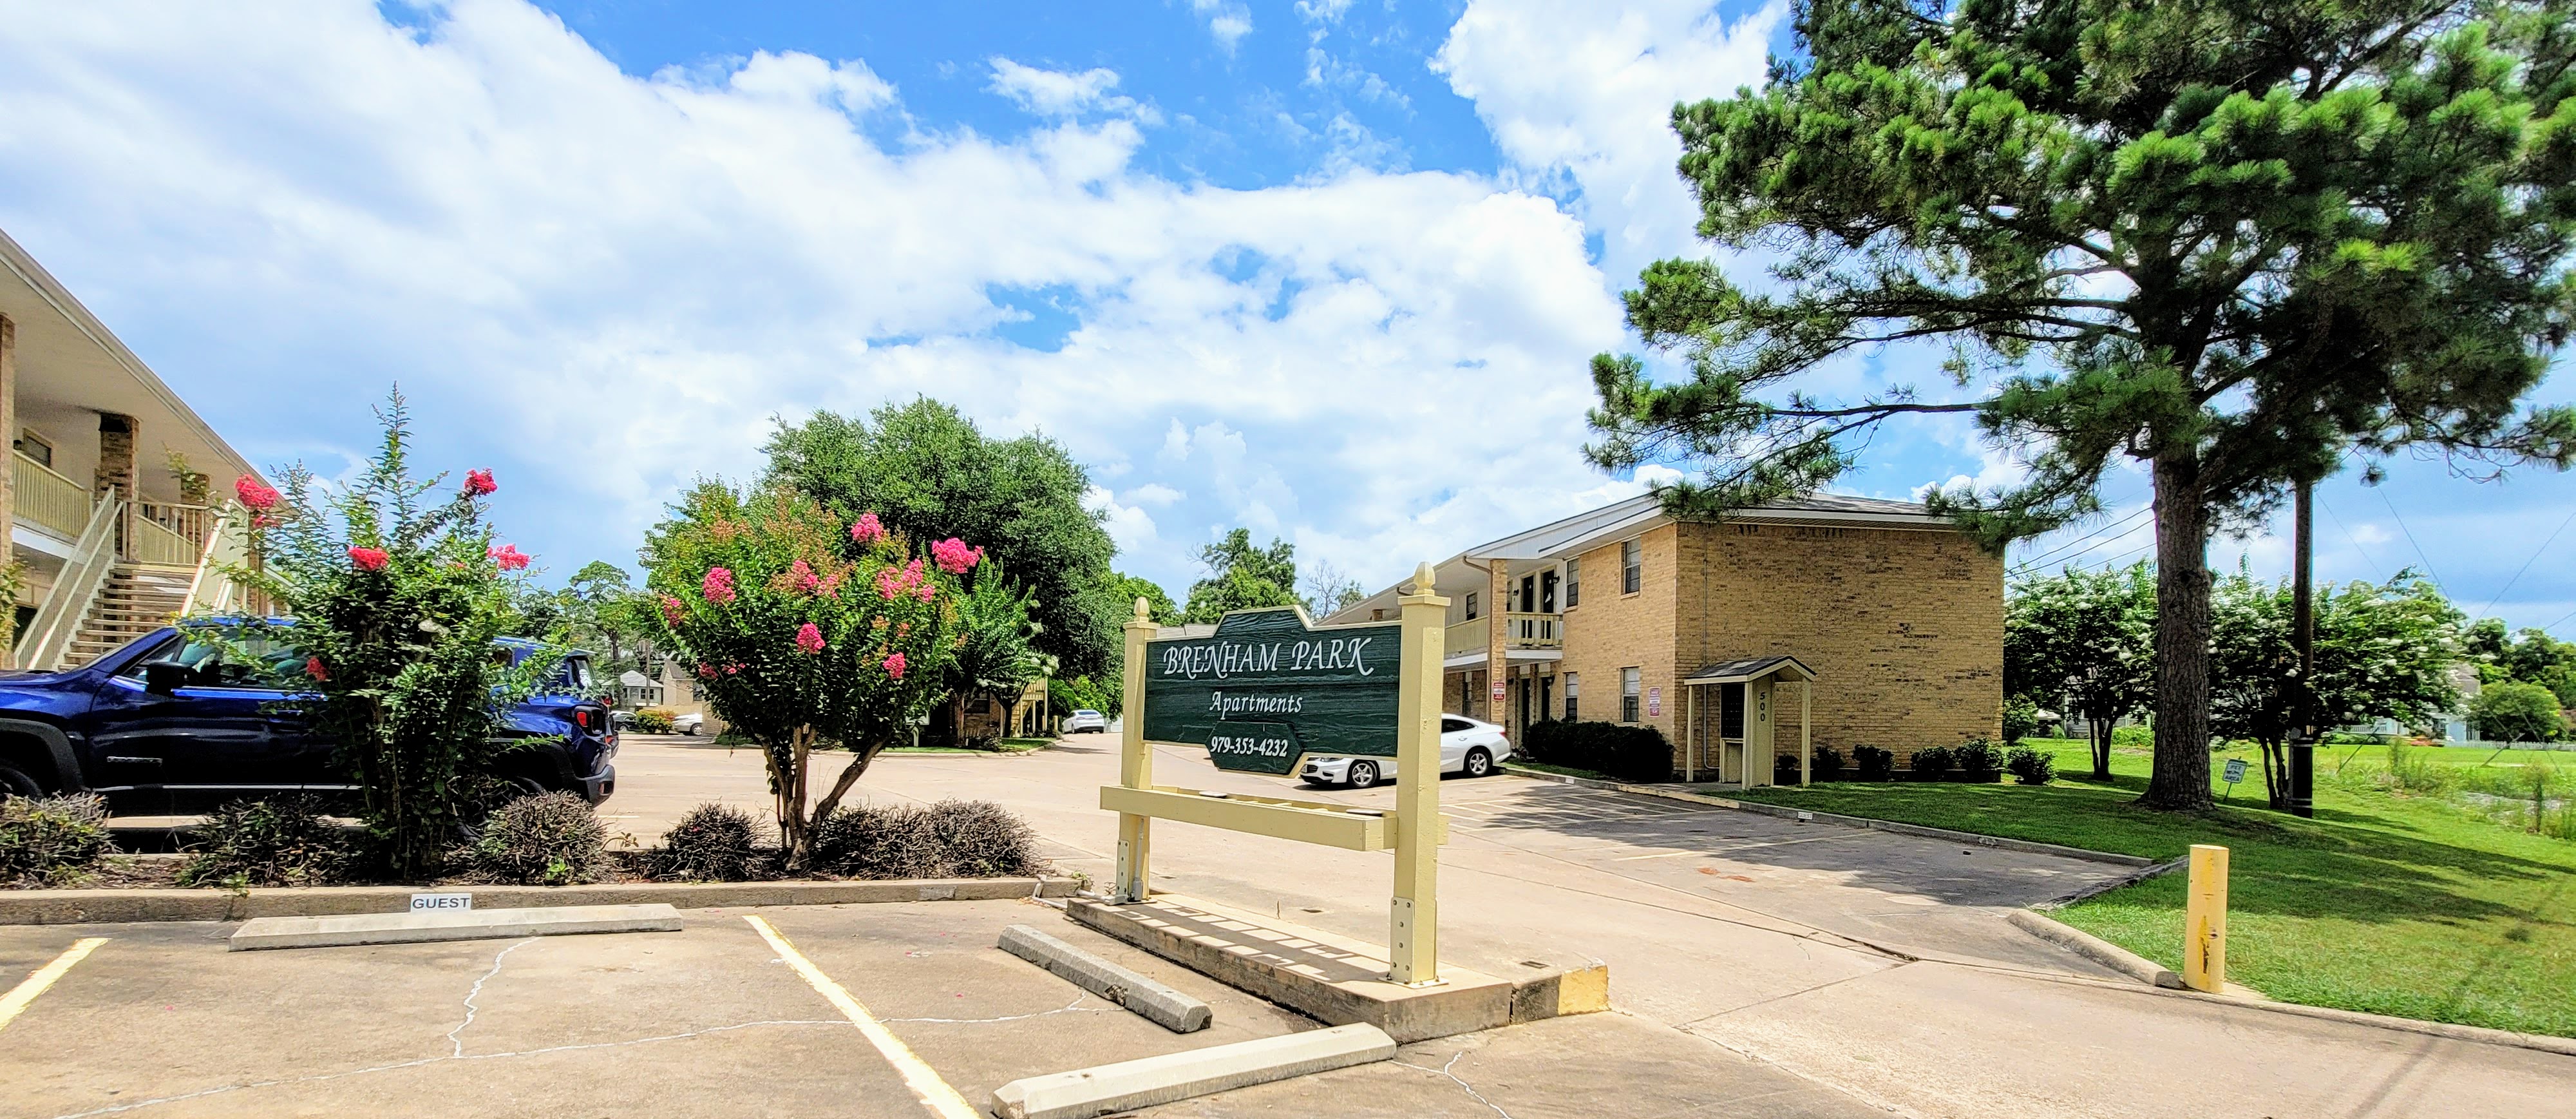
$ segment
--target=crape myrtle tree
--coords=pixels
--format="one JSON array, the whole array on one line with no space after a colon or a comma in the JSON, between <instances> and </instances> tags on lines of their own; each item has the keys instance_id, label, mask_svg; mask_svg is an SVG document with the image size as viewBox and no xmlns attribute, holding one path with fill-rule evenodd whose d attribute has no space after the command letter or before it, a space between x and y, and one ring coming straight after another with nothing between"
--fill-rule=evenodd
<instances>
[{"instance_id":1,"label":"crape myrtle tree","mask_svg":"<svg viewBox=\"0 0 2576 1119\"><path fill-rule=\"evenodd\" d=\"M1110 564L1116 548L1103 526L1104 513L1088 502L1091 484L1085 469L1053 440L1037 433L1004 439L988 437L953 407L925 397L879 408L863 419L819 411L800 424L781 423L766 445L770 482L791 487L848 520L874 512L886 528L917 542L957 538L975 541L1029 590L1036 651L1053 657L1066 675L1102 674L1122 647L1118 626L1128 618L1131 599L1119 597Z\"/></svg>"},{"instance_id":2,"label":"crape myrtle tree","mask_svg":"<svg viewBox=\"0 0 2576 1119\"><path fill-rule=\"evenodd\" d=\"M1705 516L1822 486L1844 472L1877 426L1913 414L1966 415L2027 470L2019 484L1934 498L1990 549L2099 513L2098 484L2122 456L2143 464L2154 485L2157 592L2156 766L2142 803L2180 810L2207 806L2211 533L2251 526L2295 483L2327 476L2346 455L2422 446L2480 474L2532 459L2565 468L2576 445L2576 409L2521 410L2569 326L2565 258L2576 209L2576 112L2567 1L2405 0L1802 0L1795 12L1798 55L1775 61L1766 87L1674 109L1705 238L1724 248L1771 254L1770 280L1741 279L1702 259L1651 264L1626 299L1628 321L1650 347L1679 352L1685 375L1658 384L1633 357L1596 357L1595 461L1614 469L1663 458L1698 460L1705 475L1664 495L1673 513ZM1818 366L1906 342L1942 348L1960 399L1927 401L1908 387L1837 401L1802 383Z\"/></svg>"},{"instance_id":3,"label":"crape myrtle tree","mask_svg":"<svg viewBox=\"0 0 2576 1119\"><path fill-rule=\"evenodd\" d=\"M2154 586L2149 566L2142 561L2127 568L2093 571L2069 566L2056 575L2027 577L2013 584L2006 605L2004 640L2005 689L2008 696L2028 696L2057 708L2070 725L2080 717L2086 724L2095 781L2110 781L2111 723L2148 705L2154 693Z\"/></svg>"},{"instance_id":4,"label":"crape myrtle tree","mask_svg":"<svg viewBox=\"0 0 2576 1119\"><path fill-rule=\"evenodd\" d=\"M2326 727L2360 725L2384 718L2417 727L2458 701L2447 674L2459 657L2459 613L2430 581L2403 571L2382 585L2359 580L2339 588L2320 588L2314 611L2315 674L2312 683L2315 725ZM2217 735L2254 741L2261 747L2270 806L2289 808L2287 741L2299 724L2298 659L2293 630L2294 608L2290 583L2258 580L2241 570L2218 581L2214 590L2211 663L2212 729Z\"/></svg>"},{"instance_id":5,"label":"crape myrtle tree","mask_svg":"<svg viewBox=\"0 0 2576 1119\"><path fill-rule=\"evenodd\" d=\"M235 624L185 623L185 628L224 647L225 660L252 667L299 694L278 705L335 745L337 763L360 787L370 852L386 871L413 880L434 875L462 829L496 792L495 768L507 749L507 714L557 668L557 654L540 652L513 665L493 647L519 617L514 605L530 558L510 544L496 544L483 499L498 489L490 471L472 470L452 489L445 475L416 480L411 470L408 409L397 391L378 412L384 433L377 450L354 481L326 486L300 465L282 471L282 492L246 475L235 483L242 525L260 565L229 567L226 572L289 618L246 618Z\"/></svg>"},{"instance_id":6,"label":"crape myrtle tree","mask_svg":"<svg viewBox=\"0 0 2576 1119\"><path fill-rule=\"evenodd\" d=\"M739 493L718 482L701 482L647 538L643 554L667 647L689 659L708 703L726 724L762 747L788 867L802 871L812 862L811 825L831 813L884 747L906 741L943 693L943 670L957 643L961 597L956 579L981 557L954 538L937 544L928 558L911 554L904 538L887 530L873 513L849 520L784 486ZM819 801L811 796L809 765L812 752L823 746L845 746L853 757Z\"/></svg>"}]
</instances>

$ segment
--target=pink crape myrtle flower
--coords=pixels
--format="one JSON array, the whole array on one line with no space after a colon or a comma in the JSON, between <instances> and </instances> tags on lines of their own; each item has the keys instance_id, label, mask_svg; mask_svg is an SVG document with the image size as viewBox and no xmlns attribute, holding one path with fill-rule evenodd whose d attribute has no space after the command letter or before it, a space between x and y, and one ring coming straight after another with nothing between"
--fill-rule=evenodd
<instances>
[{"instance_id":1,"label":"pink crape myrtle flower","mask_svg":"<svg viewBox=\"0 0 2576 1119\"><path fill-rule=\"evenodd\" d=\"M245 474L238 478L235 485L237 498L243 506L255 512L263 512L276 506L281 499L278 491L262 482L253 475Z\"/></svg>"},{"instance_id":2,"label":"pink crape myrtle flower","mask_svg":"<svg viewBox=\"0 0 2576 1119\"><path fill-rule=\"evenodd\" d=\"M920 588L924 585L925 571L922 560L916 557L900 569L890 566L879 570L876 576L877 589L881 597L888 601L897 600L907 595L917 595Z\"/></svg>"},{"instance_id":3,"label":"pink crape myrtle flower","mask_svg":"<svg viewBox=\"0 0 2576 1119\"><path fill-rule=\"evenodd\" d=\"M519 551L514 544L504 544L487 550L487 556L496 562L502 571L519 570L528 567L533 557Z\"/></svg>"},{"instance_id":4,"label":"pink crape myrtle flower","mask_svg":"<svg viewBox=\"0 0 2576 1119\"><path fill-rule=\"evenodd\" d=\"M888 656L881 664L891 679L898 681L902 679L907 667L907 659L900 651Z\"/></svg>"},{"instance_id":5,"label":"pink crape myrtle flower","mask_svg":"<svg viewBox=\"0 0 2576 1119\"><path fill-rule=\"evenodd\" d=\"M864 545L871 545L886 538L888 534L876 513L871 512L863 514L851 525L850 532L852 539Z\"/></svg>"},{"instance_id":6,"label":"pink crape myrtle flower","mask_svg":"<svg viewBox=\"0 0 2576 1119\"><path fill-rule=\"evenodd\" d=\"M934 544L931 549L933 557L941 569L951 574L962 574L973 567L983 558L984 552L983 548L970 548L959 539L953 537Z\"/></svg>"},{"instance_id":7,"label":"pink crape myrtle flower","mask_svg":"<svg viewBox=\"0 0 2576 1119\"><path fill-rule=\"evenodd\" d=\"M787 574L789 583L800 592L808 594L815 593L820 584L819 578L806 561L801 558L793 562Z\"/></svg>"},{"instance_id":8,"label":"pink crape myrtle flower","mask_svg":"<svg viewBox=\"0 0 2576 1119\"><path fill-rule=\"evenodd\" d=\"M497 484L491 471L487 469L468 470L462 491L468 496L483 496L497 491Z\"/></svg>"},{"instance_id":9,"label":"pink crape myrtle flower","mask_svg":"<svg viewBox=\"0 0 2576 1119\"><path fill-rule=\"evenodd\" d=\"M913 593L918 600L924 603L932 602L935 597L937 590L936 584L925 581L915 589Z\"/></svg>"},{"instance_id":10,"label":"pink crape myrtle flower","mask_svg":"<svg viewBox=\"0 0 2576 1119\"><path fill-rule=\"evenodd\" d=\"M326 681L330 678L325 667L317 656L309 656L304 667L309 677L317 681Z\"/></svg>"},{"instance_id":11,"label":"pink crape myrtle flower","mask_svg":"<svg viewBox=\"0 0 2576 1119\"><path fill-rule=\"evenodd\" d=\"M797 647L808 655L818 654L825 648L825 641L817 625L809 622L801 625L796 633L795 640Z\"/></svg>"},{"instance_id":12,"label":"pink crape myrtle flower","mask_svg":"<svg viewBox=\"0 0 2576 1119\"><path fill-rule=\"evenodd\" d=\"M354 565L360 569L371 572L380 571L386 567L390 558L389 553L383 549L355 546L347 548L347 555Z\"/></svg>"},{"instance_id":13,"label":"pink crape myrtle flower","mask_svg":"<svg viewBox=\"0 0 2576 1119\"><path fill-rule=\"evenodd\" d=\"M723 671L728 675L733 675L737 674L745 667L743 663L739 662L733 662L726 665Z\"/></svg>"},{"instance_id":14,"label":"pink crape myrtle flower","mask_svg":"<svg viewBox=\"0 0 2576 1119\"><path fill-rule=\"evenodd\" d=\"M684 603L675 597L664 594L660 601L660 608L667 623L675 628L681 625L685 617Z\"/></svg>"},{"instance_id":15,"label":"pink crape myrtle flower","mask_svg":"<svg viewBox=\"0 0 2576 1119\"><path fill-rule=\"evenodd\" d=\"M729 603L735 599L736 593L733 574L728 568L717 566L709 569L702 581L701 592L706 601L716 604Z\"/></svg>"},{"instance_id":16,"label":"pink crape myrtle flower","mask_svg":"<svg viewBox=\"0 0 2576 1119\"><path fill-rule=\"evenodd\" d=\"M844 577L844 572L836 571L821 578L813 589L813 593L826 597L834 596Z\"/></svg>"}]
</instances>

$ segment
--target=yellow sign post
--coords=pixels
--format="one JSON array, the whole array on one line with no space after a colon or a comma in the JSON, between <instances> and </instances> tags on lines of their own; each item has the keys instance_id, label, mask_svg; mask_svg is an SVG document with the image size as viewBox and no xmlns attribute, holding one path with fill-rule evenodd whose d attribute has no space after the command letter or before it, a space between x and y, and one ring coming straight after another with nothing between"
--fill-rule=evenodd
<instances>
[{"instance_id":1,"label":"yellow sign post","mask_svg":"<svg viewBox=\"0 0 2576 1119\"><path fill-rule=\"evenodd\" d=\"M2188 987L2210 993L2224 993L2229 849L2223 846L2194 844L2189 851L2186 922L2186 939L2183 979Z\"/></svg>"},{"instance_id":2,"label":"yellow sign post","mask_svg":"<svg viewBox=\"0 0 2576 1119\"><path fill-rule=\"evenodd\" d=\"M1263 796L1202 791L1154 785L1147 727L1149 645L1160 633L1140 598L1125 633L1120 784L1101 788L1101 806L1119 813L1119 838L1111 900L1125 905L1150 899L1151 821L1157 817L1355 850L1393 849L1395 863L1390 911L1389 980L1419 987L1438 982L1436 925L1437 849L1445 830L1439 814L1441 678L1448 599L1435 593L1432 566L1423 563L1400 604L1395 722L1396 804L1391 813ZM1321 691L1348 677L1344 641L1329 638L1359 627L1325 627L1314 641L1282 639L1286 650L1258 642L1217 650L1221 657L1174 664L1215 664L1252 673L1248 681L1309 665L1343 674L1287 684L1281 696L1233 694L1222 701L1257 713L1258 723L1227 721L1199 728L1232 747L1250 741L1305 752L1295 724L1309 705L1322 710ZM1257 737L1222 732L1222 727L1264 727ZM1366 720L1382 733L1383 708ZM1316 752L1332 752L1332 742L1322 741Z\"/></svg>"}]
</instances>

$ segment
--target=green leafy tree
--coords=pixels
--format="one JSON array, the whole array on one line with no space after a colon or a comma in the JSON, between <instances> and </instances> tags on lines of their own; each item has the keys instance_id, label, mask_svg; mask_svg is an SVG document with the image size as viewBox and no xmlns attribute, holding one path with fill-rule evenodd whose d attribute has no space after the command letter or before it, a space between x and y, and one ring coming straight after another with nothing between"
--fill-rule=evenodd
<instances>
[{"instance_id":1,"label":"green leafy tree","mask_svg":"<svg viewBox=\"0 0 2576 1119\"><path fill-rule=\"evenodd\" d=\"M2004 653L2005 693L2031 697L2057 708L2071 726L2079 716L2086 724L2095 781L2109 782L2112 722L2145 706L2153 697L2155 593L2149 566L2142 562L2123 569L2088 571L2070 566L2056 575L2026 578L2013 585L2006 607Z\"/></svg>"},{"instance_id":2,"label":"green leafy tree","mask_svg":"<svg viewBox=\"0 0 2576 1119\"><path fill-rule=\"evenodd\" d=\"M2314 722L2321 728L2356 725L2384 718L2406 726L2421 725L2458 701L2447 672L2457 660L2461 616L2432 583L2407 572L2381 585L2361 580L2318 594L2315 605ZM2288 808L2287 741L2301 724L2292 585L2258 580L2241 570L2219 581L2214 591L2211 665L2212 727L2216 734L2255 741L2261 748L2270 803L2276 809Z\"/></svg>"},{"instance_id":3,"label":"green leafy tree","mask_svg":"<svg viewBox=\"0 0 2576 1119\"><path fill-rule=\"evenodd\" d=\"M782 487L742 494L706 481L648 535L644 555L667 645L692 662L701 694L727 726L761 746L789 866L802 870L811 864L813 823L830 814L885 746L905 742L943 694L944 668L958 637L962 594L954 576L970 566L909 556L903 537L854 526L812 500ZM819 801L810 795L809 756L823 745L843 745L854 757Z\"/></svg>"},{"instance_id":4,"label":"green leafy tree","mask_svg":"<svg viewBox=\"0 0 2576 1119\"><path fill-rule=\"evenodd\" d=\"M2567 730L2562 708L2556 695L2543 686L2520 682L2506 682L2482 687L2470 706L2469 720L2481 738L2505 743L2558 741Z\"/></svg>"},{"instance_id":5,"label":"green leafy tree","mask_svg":"<svg viewBox=\"0 0 2576 1119\"><path fill-rule=\"evenodd\" d=\"M261 565L228 569L229 576L268 598L292 621L251 618L234 630L197 623L191 633L226 647L225 659L259 667L302 694L279 705L335 745L337 764L359 784L372 850L384 869L407 879L434 876L459 831L483 805L497 761L507 748L507 714L557 667L552 655L529 656L513 668L493 648L514 622L527 556L495 543L481 498L496 488L489 472L471 471L462 486L445 495L446 475L417 480L411 470L408 408L398 391L378 413L384 436L364 471L352 483L325 488L300 464L282 472L283 493L244 477L240 515Z\"/></svg>"},{"instance_id":6,"label":"green leafy tree","mask_svg":"<svg viewBox=\"0 0 2576 1119\"><path fill-rule=\"evenodd\" d=\"M1110 589L1114 546L1102 524L1102 516L1084 503L1091 486L1087 473L1057 442L1037 434L1008 439L989 438L954 408L926 397L880 408L863 420L824 411L799 424L781 424L766 446L770 481L791 486L848 520L873 511L888 529L918 541L961 538L978 542L1030 590L1032 618L1041 626L1034 645L1072 674L1104 672L1120 646L1118 627L1130 612Z\"/></svg>"},{"instance_id":7,"label":"green leafy tree","mask_svg":"<svg viewBox=\"0 0 2576 1119\"><path fill-rule=\"evenodd\" d=\"M2564 468L2576 447L2576 409L2520 410L2569 328L2566 252L2576 209L2573 53L2564 0L2108 0L2100 2L1805 0L1796 7L1797 54L1775 62L1768 86L1674 110L1705 237L1726 248L1771 253L1770 282L1735 278L1705 259L1654 263L1627 297L1628 320L1650 346L1681 352L1682 378L1657 384L1634 357L1596 357L1595 460L1611 469L1667 457L1701 461L1702 479L1664 491L1673 512L1701 516L1823 486L1844 472L1879 425L1910 414L1958 413L2028 467L2022 483L1936 501L1991 548L2099 513L2098 485L2122 456L2144 463L2157 497L2156 765L2142 803L2180 810L2208 805L2209 535L2263 514L2294 482L2328 475L2347 455L2429 445L2471 470L2533 459ZM1809 374L1898 342L1944 347L1964 399L1930 402L1903 387L1855 400L1826 399Z\"/></svg>"},{"instance_id":8,"label":"green leafy tree","mask_svg":"<svg viewBox=\"0 0 2576 1119\"><path fill-rule=\"evenodd\" d=\"M950 725L962 745L966 702L979 697L1007 708L1033 682L1049 674L1052 660L1032 647L1038 624L1031 620L1029 597L987 561L959 600L957 640L946 664L946 684L951 698Z\"/></svg>"},{"instance_id":9,"label":"green leafy tree","mask_svg":"<svg viewBox=\"0 0 2576 1119\"><path fill-rule=\"evenodd\" d=\"M1180 620L1187 625L1216 622L1227 611L1303 604L1295 589L1298 582L1294 558L1294 545L1275 539L1266 549L1252 546L1248 528L1234 528L1219 542L1202 548L1198 558L1210 574L1193 585Z\"/></svg>"},{"instance_id":10,"label":"green leafy tree","mask_svg":"<svg viewBox=\"0 0 2576 1119\"><path fill-rule=\"evenodd\" d=\"M1123 611L1121 621L1132 615L1132 603L1139 598L1146 600L1151 618L1177 623L1183 614L1180 608L1159 584L1139 576L1114 574L1112 588ZM1113 677L1117 675L1114 670L1105 674Z\"/></svg>"}]
</instances>

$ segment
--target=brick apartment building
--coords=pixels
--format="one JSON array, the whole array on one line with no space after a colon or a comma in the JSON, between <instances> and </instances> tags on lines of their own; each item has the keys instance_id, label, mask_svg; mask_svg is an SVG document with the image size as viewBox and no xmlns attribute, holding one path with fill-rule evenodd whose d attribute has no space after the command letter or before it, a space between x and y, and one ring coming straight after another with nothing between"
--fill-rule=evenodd
<instances>
[{"instance_id":1,"label":"brick apartment building","mask_svg":"<svg viewBox=\"0 0 2576 1119\"><path fill-rule=\"evenodd\" d=\"M1436 566L1437 589L1452 602L1446 638L1445 709L1502 724L1517 735L1542 718L1600 720L1658 727L1675 746L1674 770L1704 780L1770 784L1775 756L1800 754L1802 711L1812 743L1850 753L1859 744L1894 750L1901 760L1916 749L2000 734L2004 563L1918 504L1826 494L1740 512L1718 523L1676 521L1645 495L1468 549ZM1326 619L1339 624L1394 616L1396 589L1388 588Z\"/></svg>"}]
</instances>

